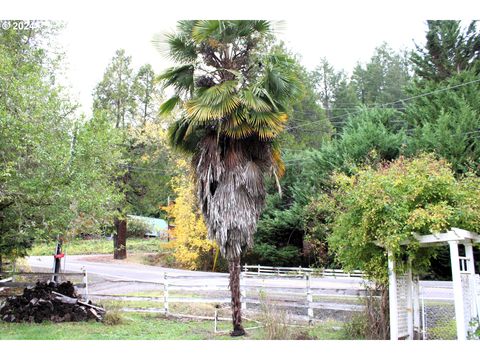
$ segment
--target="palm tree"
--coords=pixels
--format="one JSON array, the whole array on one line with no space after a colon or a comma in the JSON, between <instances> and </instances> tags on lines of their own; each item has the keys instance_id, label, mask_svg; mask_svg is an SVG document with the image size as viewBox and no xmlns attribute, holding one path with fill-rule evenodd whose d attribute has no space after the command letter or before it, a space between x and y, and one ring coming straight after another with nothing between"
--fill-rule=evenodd
<instances>
[{"instance_id":1,"label":"palm tree","mask_svg":"<svg viewBox=\"0 0 480 360\"><path fill-rule=\"evenodd\" d=\"M169 56L180 65L169 69L159 76L166 87L173 87L174 95L162 104L160 111L164 115L178 107L177 120L169 127L169 138L172 146L192 155L198 201L207 225L209 237L216 240L224 257L228 260L230 277L229 283L232 301L233 336L245 335L241 322L240 289L239 285L241 253L253 245L253 238L265 199L264 176L272 173L278 181L284 170L276 138L283 131L287 118L286 112L288 105L298 92L298 82L289 71L291 63L287 57L276 54L263 55L261 49L266 49L266 41L272 33L272 24L268 21L245 21L202 20L198 21L179 21L176 32L166 36Z\"/></svg>"}]
</instances>

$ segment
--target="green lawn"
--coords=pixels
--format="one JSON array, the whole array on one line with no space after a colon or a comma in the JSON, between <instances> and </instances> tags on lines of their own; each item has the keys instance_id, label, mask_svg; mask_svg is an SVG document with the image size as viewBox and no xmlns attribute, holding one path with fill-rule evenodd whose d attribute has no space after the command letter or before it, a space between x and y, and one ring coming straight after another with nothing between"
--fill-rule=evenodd
<instances>
[{"instance_id":1,"label":"green lawn","mask_svg":"<svg viewBox=\"0 0 480 360\"><path fill-rule=\"evenodd\" d=\"M200 321L177 319L168 319L158 315L129 313L122 315L124 323L116 325L106 325L98 322L78 323L13 324L0 322L0 339L5 340L198 340L233 339L227 334L215 334L213 321ZM328 322L306 328L292 328L295 333L294 340L298 334L301 338L327 339L344 339L343 331L334 329L338 323ZM239 340L256 340L265 338L264 331L260 329L247 330L248 336L234 339ZM219 322L220 330L231 330L231 322ZM256 326L255 323L245 322L245 328Z\"/></svg>"},{"instance_id":2,"label":"green lawn","mask_svg":"<svg viewBox=\"0 0 480 360\"><path fill-rule=\"evenodd\" d=\"M113 254L113 243L111 240L101 239L88 240L76 239L65 244L63 251L70 255L99 254ZM127 253L139 253L160 252L160 244L165 242L157 238L148 238L146 239L132 238L127 240ZM51 255L55 252L56 243L52 242L47 243L36 243L29 252L29 255L36 256Z\"/></svg>"}]
</instances>

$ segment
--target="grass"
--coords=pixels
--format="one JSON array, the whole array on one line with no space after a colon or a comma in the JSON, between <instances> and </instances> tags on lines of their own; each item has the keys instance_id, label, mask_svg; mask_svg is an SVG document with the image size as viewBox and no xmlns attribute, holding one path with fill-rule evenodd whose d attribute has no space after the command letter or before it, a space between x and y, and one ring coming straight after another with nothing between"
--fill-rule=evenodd
<instances>
[{"instance_id":1,"label":"grass","mask_svg":"<svg viewBox=\"0 0 480 360\"><path fill-rule=\"evenodd\" d=\"M102 254L113 254L113 241L104 239L95 239L91 240L77 239L67 243L63 250L70 255ZM145 239L137 238L127 239L127 253L139 253L160 252L160 244L164 242L157 238L149 238ZM46 243L38 243L33 246L28 255L34 256L52 255L55 249L56 243L52 242Z\"/></svg>"},{"instance_id":2,"label":"grass","mask_svg":"<svg viewBox=\"0 0 480 360\"><path fill-rule=\"evenodd\" d=\"M313 295L312 299L314 300L312 301L327 301L345 304L362 304L364 303L363 298L357 297L341 297L337 296L319 295Z\"/></svg>"},{"instance_id":3,"label":"grass","mask_svg":"<svg viewBox=\"0 0 480 360\"><path fill-rule=\"evenodd\" d=\"M79 323L65 323L57 324L53 323L31 324L12 324L0 323L0 338L14 340L104 340L162 340L185 339L195 340L196 339L209 339L214 337L212 323L202 322L181 322L147 314L129 314L124 316L124 322L117 325L106 325L102 323L95 322Z\"/></svg>"},{"instance_id":4,"label":"grass","mask_svg":"<svg viewBox=\"0 0 480 360\"><path fill-rule=\"evenodd\" d=\"M185 314L197 316L204 316L213 317L215 312L215 303L202 303L178 302L169 304L169 312L173 314ZM97 304L107 309L119 309L123 308L136 309L155 309L163 311L163 301L141 300L109 300L105 299L97 302ZM218 310L219 317L230 318L230 312L229 307L220 307Z\"/></svg>"},{"instance_id":5,"label":"grass","mask_svg":"<svg viewBox=\"0 0 480 360\"><path fill-rule=\"evenodd\" d=\"M232 338L227 334L214 334L213 321L199 321L168 318L158 315L129 313L122 314L123 322L116 325L107 325L93 321L82 323L53 323L47 322L40 324L13 324L0 322L0 339L5 340L211 340L215 339L256 340L264 340L264 334L262 329L247 330L248 337ZM326 322L307 328L294 328L300 338L314 338L320 340L344 339L343 331L334 329L338 323L332 322ZM220 330L230 331L231 327L231 322L219 322ZM244 322L246 328L255 326L255 323Z\"/></svg>"},{"instance_id":6,"label":"grass","mask_svg":"<svg viewBox=\"0 0 480 360\"><path fill-rule=\"evenodd\" d=\"M308 335L315 339L324 340L347 340L348 338L346 334L342 323L337 321L332 320L328 320L320 324L310 327L308 331ZM352 340L357 340L356 338Z\"/></svg>"},{"instance_id":7,"label":"grass","mask_svg":"<svg viewBox=\"0 0 480 360\"><path fill-rule=\"evenodd\" d=\"M141 308L145 309L150 308L154 308L163 309L163 296L158 301L150 300L113 300L107 299L98 301L96 302L107 309L112 307L116 308L120 307L131 308ZM189 314L202 315L206 315L213 316L214 310L214 304L210 303L197 303L181 302L179 303L169 303L169 309L173 312L182 312Z\"/></svg>"}]
</instances>

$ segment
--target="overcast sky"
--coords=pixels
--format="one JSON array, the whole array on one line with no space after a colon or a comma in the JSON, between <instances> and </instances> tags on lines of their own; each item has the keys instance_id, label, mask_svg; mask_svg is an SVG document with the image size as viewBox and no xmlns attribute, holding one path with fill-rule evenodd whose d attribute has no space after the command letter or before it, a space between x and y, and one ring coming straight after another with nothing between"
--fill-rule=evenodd
<instances>
[{"instance_id":1,"label":"overcast sky","mask_svg":"<svg viewBox=\"0 0 480 360\"><path fill-rule=\"evenodd\" d=\"M86 0L79 2L50 0L41 2L17 0L14 4L10 4L0 14L0 18L49 19L65 21L66 27L58 39L66 54L66 79L62 80L71 86L73 95L82 105L85 112L89 112L92 90L101 79L105 69L117 49L122 48L132 57L134 68L149 62L158 73L170 64L152 45L151 41L154 34L174 30L176 21L182 19L219 18L284 20L281 30L277 35L284 40L289 48L300 55L303 63L308 69L313 69L324 56L337 68L350 72L357 61L365 62L370 58L375 47L386 41L395 50L414 47L413 42L424 43L425 20L435 18L467 18L480 13L476 1L457 0L453 9L448 1L425 2L415 1L337 0L333 2L307 0L283 1L242 0L238 1L219 0L211 1L178 0L174 2L137 0L111 2Z\"/></svg>"}]
</instances>

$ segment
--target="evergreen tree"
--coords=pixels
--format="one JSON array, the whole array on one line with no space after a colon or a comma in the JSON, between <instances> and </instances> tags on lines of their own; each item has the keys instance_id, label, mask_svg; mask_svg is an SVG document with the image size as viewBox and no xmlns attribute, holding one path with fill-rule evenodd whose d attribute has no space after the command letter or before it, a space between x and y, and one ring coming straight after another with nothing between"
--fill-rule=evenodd
<instances>
[{"instance_id":1,"label":"evergreen tree","mask_svg":"<svg viewBox=\"0 0 480 360\"><path fill-rule=\"evenodd\" d=\"M480 55L480 34L477 28L478 20L471 21L467 29L462 31L461 22L456 20L427 20L428 29L426 35L426 43L424 47L416 45L416 51L412 52L411 56L411 60L414 65L415 74L423 81L427 81L440 82L448 78L465 70L472 70L477 75L480 71L479 63Z\"/></svg>"},{"instance_id":2,"label":"evergreen tree","mask_svg":"<svg viewBox=\"0 0 480 360\"><path fill-rule=\"evenodd\" d=\"M103 110L108 118L114 123L116 128L124 129L133 122L133 115L135 112L135 104L132 93L133 71L131 67L131 57L125 55L125 51L121 49L116 51L115 55L112 59L105 72L102 81L96 87L93 94L94 98L93 107L94 111Z\"/></svg>"},{"instance_id":3,"label":"evergreen tree","mask_svg":"<svg viewBox=\"0 0 480 360\"><path fill-rule=\"evenodd\" d=\"M374 53L369 62L365 65L357 64L353 72L352 81L356 89L357 97L362 104L369 106L383 104L391 104L396 102L401 99L405 98L405 93L404 88L408 83L410 78L406 55L396 53L385 43L376 48ZM393 104L398 107L402 104Z\"/></svg>"},{"instance_id":4,"label":"evergreen tree","mask_svg":"<svg viewBox=\"0 0 480 360\"><path fill-rule=\"evenodd\" d=\"M158 116L159 105L162 100L158 98L160 93L155 78L155 74L151 65L147 64L142 66L135 75L132 84L132 94L135 105L133 106L134 110L134 118L138 126L145 126L147 122L157 122Z\"/></svg>"},{"instance_id":5,"label":"evergreen tree","mask_svg":"<svg viewBox=\"0 0 480 360\"><path fill-rule=\"evenodd\" d=\"M415 83L408 88L410 95L413 99L409 103L404 117L410 128L411 139L408 150L412 154L424 151L432 151L448 160L452 165L456 173L464 173L471 169L480 174L480 145L479 138L480 124L479 120L480 108L480 84L477 79L480 69L480 35L476 27L478 21L471 21L467 29L462 30L460 21L446 20L433 20L428 22L428 28L425 48L418 47L411 56L416 76Z\"/></svg>"},{"instance_id":6,"label":"evergreen tree","mask_svg":"<svg viewBox=\"0 0 480 360\"><path fill-rule=\"evenodd\" d=\"M331 120L332 116L332 110L333 104L335 100L335 95L340 82L342 77L341 73L337 73L334 69L332 65L328 62L326 58L322 58L319 66L316 67L313 73L313 79L316 86L316 90L320 100L320 102L326 112L328 118Z\"/></svg>"},{"instance_id":7,"label":"evergreen tree","mask_svg":"<svg viewBox=\"0 0 480 360\"><path fill-rule=\"evenodd\" d=\"M285 148L296 149L302 149L311 147L315 148L319 148L323 142L328 140L331 136L333 129L326 115L326 111L318 101L318 96L315 90L315 83L316 81L314 73L309 73L304 67L300 65L299 60L284 49L281 49L292 59L292 64L290 71L300 80L301 88L301 94L296 101L291 104L291 109L288 111L289 115L289 124L286 129L287 131L280 136L280 141Z\"/></svg>"}]
</instances>

